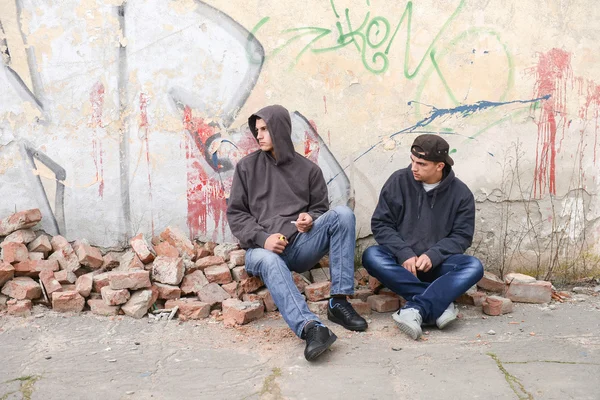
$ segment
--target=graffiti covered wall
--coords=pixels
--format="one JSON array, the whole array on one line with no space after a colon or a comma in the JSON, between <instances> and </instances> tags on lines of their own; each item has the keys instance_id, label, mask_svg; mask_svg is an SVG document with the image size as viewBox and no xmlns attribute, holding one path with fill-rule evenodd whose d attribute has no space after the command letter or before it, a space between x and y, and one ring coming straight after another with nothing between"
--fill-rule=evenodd
<instances>
[{"instance_id":1,"label":"graffiti covered wall","mask_svg":"<svg viewBox=\"0 0 600 400\"><path fill-rule=\"evenodd\" d=\"M100 246L116 246L139 231L151 236L168 225L178 225L201 239L232 240L225 216L226 202L236 161L257 148L245 122L250 113L268 104L281 103L291 111L296 150L320 165L328 182L332 204L352 204L357 215L359 237L370 236L370 218L382 185L393 171L408 165L408 147L416 135L426 132L443 135L451 145L457 175L472 188L478 203L477 235L473 250L489 262L540 263L541 259L599 252L593 247L600 237L598 113L600 109L600 54L597 50L600 11L591 2L515 1L432 1L321 0L304 2L193 0L70 0L42 3L31 0L0 0L0 49L3 65L0 75L0 211L3 215L20 208L39 207L44 215L44 230L73 238L84 237Z\"/></svg>"}]
</instances>

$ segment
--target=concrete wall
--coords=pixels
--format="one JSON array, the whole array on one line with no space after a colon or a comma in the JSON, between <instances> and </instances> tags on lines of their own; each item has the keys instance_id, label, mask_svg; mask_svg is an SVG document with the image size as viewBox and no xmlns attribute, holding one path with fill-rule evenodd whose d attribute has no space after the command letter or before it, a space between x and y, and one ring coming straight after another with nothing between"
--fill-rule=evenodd
<instances>
[{"instance_id":1,"label":"concrete wall","mask_svg":"<svg viewBox=\"0 0 600 400\"><path fill-rule=\"evenodd\" d=\"M600 108L600 53L598 49L600 12L592 1L422 1L330 0L292 2L269 0L230 1L104 0L0 0L3 67L0 73L0 214L28 207L42 208L45 230L107 246L117 245L139 231L152 235L171 223L205 239L231 240L224 213L233 170L238 159L255 148L246 126L247 115L267 104L282 103L292 112L296 149L320 164L329 181L332 202L355 204L360 238L370 235L370 218L383 183L392 172L409 164L408 147L418 133L441 133L451 144L457 175L471 187L478 201L477 236L473 249L489 263L540 264L540 260L589 256L600 236L598 112Z\"/></svg>"}]
</instances>

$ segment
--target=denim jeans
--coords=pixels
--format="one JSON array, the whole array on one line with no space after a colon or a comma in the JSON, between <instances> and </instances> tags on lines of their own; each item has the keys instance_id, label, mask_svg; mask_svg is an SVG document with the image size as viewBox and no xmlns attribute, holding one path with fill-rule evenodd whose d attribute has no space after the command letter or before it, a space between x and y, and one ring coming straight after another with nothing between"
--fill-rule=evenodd
<instances>
[{"instance_id":1,"label":"denim jeans","mask_svg":"<svg viewBox=\"0 0 600 400\"><path fill-rule=\"evenodd\" d=\"M293 242L288 245L282 254L278 255L271 251L260 248L248 249L246 255L246 271L250 274L261 278L271 293L273 299L285 321L298 337L302 337L302 332L305 324L311 321L320 321L318 317L308 309L308 305L294 283L291 271L300 273L310 270L325 254L329 253L330 264L331 290L331 295L353 295L354 288L355 217L351 209L345 206L338 206L324 214L315 220L310 231L297 234Z\"/></svg>"},{"instance_id":2,"label":"denim jeans","mask_svg":"<svg viewBox=\"0 0 600 400\"><path fill-rule=\"evenodd\" d=\"M372 276L376 278L389 289L402 296L407 302L404 308L414 308L420 311L424 323L433 323L455 299L464 293L481 279L484 273L482 264L478 259L472 256L461 254L456 254L449 257L441 264L425 272L417 271L417 277L400 265L394 255L385 246L371 246L363 254L363 265Z\"/></svg>"}]
</instances>

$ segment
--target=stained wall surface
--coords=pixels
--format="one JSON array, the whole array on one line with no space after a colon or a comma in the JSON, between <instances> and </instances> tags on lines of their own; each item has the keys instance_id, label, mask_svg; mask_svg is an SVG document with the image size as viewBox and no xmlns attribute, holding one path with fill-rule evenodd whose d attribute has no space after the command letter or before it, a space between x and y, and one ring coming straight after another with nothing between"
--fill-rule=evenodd
<instances>
[{"instance_id":1,"label":"stained wall surface","mask_svg":"<svg viewBox=\"0 0 600 400\"><path fill-rule=\"evenodd\" d=\"M99 246L117 246L136 233L155 234L168 225L176 225L205 240L232 240L224 212L236 162L257 147L247 128L247 116L265 105L279 103L290 109L296 150L320 165L328 181L332 204L350 204L356 209L359 238L370 236L370 218L383 183L392 172L409 164L409 146L418 133L442 134L450 144L457 174L474 192L477 202L477 233L472 250L488 262L540 263L542 259L579 257L597 254L600 232L598 115L600 110L600 11L592 1L424 1L329 0L293 2L269 0L230 1L214 0L66 0L62 1L0 0L0 50L3 62L0 74L0 214L37 206L44 214L44 230L73 238L86 238Z\"/></svg>"}]
</instances>

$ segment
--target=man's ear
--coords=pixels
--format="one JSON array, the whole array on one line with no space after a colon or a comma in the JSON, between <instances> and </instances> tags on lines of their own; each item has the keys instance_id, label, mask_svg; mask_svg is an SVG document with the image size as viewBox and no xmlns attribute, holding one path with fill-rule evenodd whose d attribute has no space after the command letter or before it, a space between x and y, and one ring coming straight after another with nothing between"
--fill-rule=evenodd
<instances>
[{"instance_id":1,"label":"man's ear","mask_svg":"<svg viewBox=\"0 0 600 400\"><path fill-rule=\"evenodd\" d=\"M436 167L436 171L442 171L444 168L445 167L445 163L444 162L440 162L438 163L437 163Z\"/></svg>"}]
</instances>

